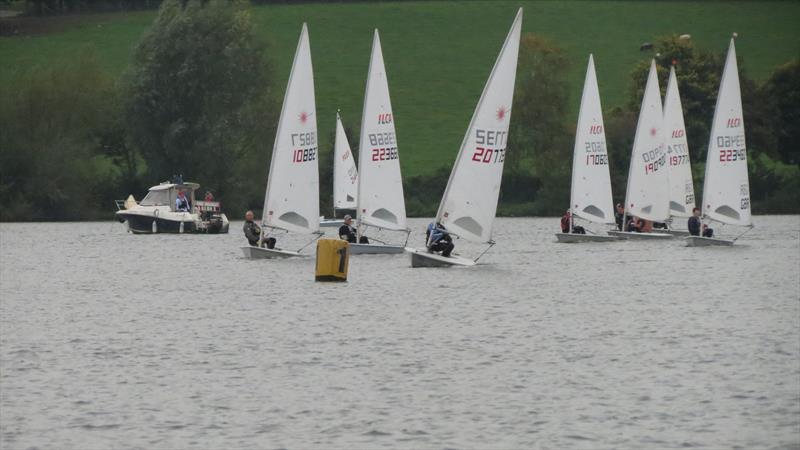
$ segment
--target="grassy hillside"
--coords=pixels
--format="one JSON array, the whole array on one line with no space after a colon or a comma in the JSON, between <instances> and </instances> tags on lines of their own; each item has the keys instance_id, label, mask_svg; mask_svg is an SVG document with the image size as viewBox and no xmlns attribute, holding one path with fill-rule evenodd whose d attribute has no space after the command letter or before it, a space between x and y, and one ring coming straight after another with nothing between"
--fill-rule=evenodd
<instances>
[{"instance_id":1,"label":"grassy hillside","mask_svg":"<svg viewBox=\"0 0 800 450\"><path fill-rule=\"evenodd\" d=\"M725 49L731 32L738 31L737 52L743 61L741 69L756 79L765 79L777 65L800 55L800 2L672 2L586 1L558 2L454 1L450 2L427 2L281 5L254 8L254 16L270 48L271 59L275 62L281 92L285 85L301 23L308 21L315 69L318 122L322 148L328 148L337 108L341 109L344 123L358 132L373 27L380 30L394 108L402 165L406 175L421 174L451 163L483 86L518 5L525 7L524 32L535 32L553 40L565 50L573 64L570 71L564 74L574 88L571 105L576 110L587 54L594 52L602 97L606 108L623 103L632 66L648 55L639 51L639 44L666 33L689 33L698 47ZM136 43L155 15L152 11L127 14L96 15L70 19L70 25L44 35L0 38L0 83L11 80L15 71L54 64L86 48L94 50L111 73L122 73ZM48 19L57 25L58 18Z\"/></svg>"}]
</instances>

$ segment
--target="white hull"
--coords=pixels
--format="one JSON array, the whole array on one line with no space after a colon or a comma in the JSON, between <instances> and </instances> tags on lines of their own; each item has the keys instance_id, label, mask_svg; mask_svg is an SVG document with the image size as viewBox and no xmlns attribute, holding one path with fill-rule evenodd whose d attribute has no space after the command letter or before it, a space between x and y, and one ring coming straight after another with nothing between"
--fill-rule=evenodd
<instances>
[{"instance_id":1,"label":"white hull","mask_svg":"<svg viewBox=\"0 0 800 450\"><path fill-rule=\"evenodd\" d=\"M732 246L735 242L732 240L727 240L715 238L710 238L698 236L689 236L685 238L688 246L691 247L725 246Z\"/></svg>"},{"instance_id":2,"label":"white hull","mask_svg":"<svg viewBox=\"0 0 800 450\"><path fill-rule=\"evenodd\" d=\"M406 247L405 251L409 252L411 256L411 263L413 268L422 267L439 267L462 266L474 266L476 262L472 260L455 255L451 255L450 257L445 257L435 253L429 253L425 250Z\"/></svg>"},{"instance_id":3,"label":"white hull","mask_svg":"<svg viewBox=\"0 0 800 450\"><path fill-rule=\"evenodd\" d=\"M682 237L689 236L690 234L688 230L683 230L670 229L666 230L659 230L658 233L663 233L670 234L673 236L678 237Z\"/></svg>"},{"instance_id":4,"label":"white hull","mask_svg":"<svg viewBox=\"0 0 800 450\"><path fill-rule=\"evenodd\" d=\"M319 223L320 227L339 227L343 225L344 223L343 219L325 219L321 218Z\"/></svg>"},{"instance_id":5,"label":"white hull","mask_svg":"<svg viewBox=\"0 0 800 450\"><path fill-rule=\"evenodd\" d=\"M617 231L613 230L606 232L611 236L616 236L621 239L640 240L659 240L672 239L675 237L673 235L664 233L648 232L650 233L629 232Z\"/></svg>"},{"instance_id":6,"label":"white hull","mask_svg":"<svg viewBox=\"0 0 800 450\"><path fill-rule=\"evenodd\" d=\"M406 249L400 245L371 244L351 244L349 246L351 255L360 254L398 254L403 253Z\"/></svg>"},{"instance_id":7,"label":"white hull","mask_svg":"<svg viewBox=\"0 0 800 450\"><path fill-rule=\"evenodd\" d=\"M557 242L564 243L600 242L608 242L620 240L622 238L610 235L604 235L564 233L556 233Z\"/></svg>"},{"instance_id":8,"label":"white hull","mask_svg":"<svg viewBox=\"0 0 800 450\"><path fill-rule=\"evenodd\" d=\"M303 256L305 256L297 252L287 250L275 249L271 249L249 246L243 246L241 248L244 254L245 258L252 259L266 259L285 258Z\"/></svg>"}]
</instances>

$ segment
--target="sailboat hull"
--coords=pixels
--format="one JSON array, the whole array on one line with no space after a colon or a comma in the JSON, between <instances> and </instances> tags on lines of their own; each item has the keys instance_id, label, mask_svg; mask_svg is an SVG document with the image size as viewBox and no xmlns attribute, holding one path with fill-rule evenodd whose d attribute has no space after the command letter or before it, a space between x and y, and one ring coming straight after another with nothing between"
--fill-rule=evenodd
<instances>
[{"instance_id":1,"label":"sailboat hull","mask_svg":"<svg viewBox=\"0 0 800 450\"><path fill-rule=\"evenodd\" d=\"M476 264L473 260L454 255L447 257L445 257L435 253L429 253L425 250L406 247L405 249L411 256L411 263L413 268L426 267L430 267L473 266Z\"/></svg>"},{"instance_id":2,"label":"sailboat hull","mask_svg":"<svg viewBox=\"0 0 800 450\"><path fill-rule=\"evenodd\" d=\"M339 227L345 223L342 219L327 219L321 218L319 223L320 227Z\"/></svg>"},{"instance_id":3,"label":"sailboat hull","mask_svg":"<svg viewBox=\"0 0 800 450\"><path fill-rule=\"evenodd\" d=\"M241 248L244 254L245 258L252 259L270 259L305 256L297 252L287 250L275 249L271 249L249 246L243 246Z\"/></svg>"},{"instance_id":4,"label":"sailboat hull","mask_svg":"<svg viewBox=\"0 0 800 450\"><path fill-rule=\"evenodd\" d=\"M699 236L689 236L685 238L687 243L687 247L697 247L720 246L732 246L734 242L733 240L727 240L715 238L710 238Z\"/></svg>"},{"instance_id":5,"label":"sailboat hull","mask_svg":"<svg viewBox=\"0 0 800 450\"><path fill-rule=\"evenodd\" d=\"M620 238L615 236L607 235L582 234L562 233L556 233L557 242L562 243L572 243L595 242L608 242L621 240Z\"/></svg>"},{"instance_id":6,"label":"sailboat hull","mask_svg":"<svg viewBox=\"0 0 800 450\"><path fill-rule=\"evenodd\" d=\"M360 254L399 254L404 252L405 248L400 245L372 244L350 244L349 246L351 255Z\"/></svg>"},{"instance_id":7,"label":"sailboat hull","mask_svg":"<svg viewBox=\"0 0 800 450\"><path fill-rule=\"evenodd\" d=\"M606 232L611 236L615 236L620 239L641 240L661 240L672 239L675 237L673 235L664 233L648 232L650 233L629 232L617 231L614 230Z\"/></svg>"},{"instance_id":8,"label":"sailboat hull","mask_svg":"<svg viewBox=\"0 0 800 450\"><path fill-rule=\"evenodd\" d=\"M669 234L676 237L685 237L690 235L689 231L687 230L681 230L669 229L667 230L659 230L658 233L664 233Z\"/></svg>"}]
</instances>

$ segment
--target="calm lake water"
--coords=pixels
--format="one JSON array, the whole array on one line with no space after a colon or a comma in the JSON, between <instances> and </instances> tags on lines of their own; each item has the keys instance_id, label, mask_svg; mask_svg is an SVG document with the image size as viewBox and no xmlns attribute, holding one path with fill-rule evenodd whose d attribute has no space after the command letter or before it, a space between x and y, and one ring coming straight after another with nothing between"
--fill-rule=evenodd
<instances>
[{"instance_id":1,"label":"calm lake water","mask_svg":"<svg viewBox=\"0 0 800 450\"><path fill-rule=\"evenodd\" d=\"M118 223L0 224L0 448L137 448L676 448L798 448L800 444L800 216L755 217L756 228L730 248L687 248L682 241L567 245L554 243L558 219L499 219L496 224L496 245L474 268L410 269L409 256L352 256L348 283L314 283L313 247L311 258L277 261L242 259L241 222L232 224L232 234L213 236L132 236ZM415 220L411 244L421 244L424 220ZM482 248L457 241L457 250L476 256ZM279 245L300 247L302 237L280 237Z\"/></svg>"}]
</instances>

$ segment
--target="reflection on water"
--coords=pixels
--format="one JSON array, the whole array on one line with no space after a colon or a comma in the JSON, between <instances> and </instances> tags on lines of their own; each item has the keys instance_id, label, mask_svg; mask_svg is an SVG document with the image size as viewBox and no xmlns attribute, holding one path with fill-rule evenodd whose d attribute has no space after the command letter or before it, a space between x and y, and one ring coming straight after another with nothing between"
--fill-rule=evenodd
<instances>
[{"instance_id":1,"label":"reflection on water","mask_svg":"<svg viewBox=\"0 0 800 450\"><path fill-rule=\"evenodd\" d=\"M732 248L687 248L679 241L573 245L555 244L558 219L500 219L496 225L496 245L475 268L411 269L408 256L353 256L348 284L315 283L313 258L251 262L240 257L240 224L232 224L233 234L216 236L132 236L118 223L0 224L0 445L4 448L230 448L234 447L287 448L546 448L764 447L800 445L800 217L756 217L756 228ZM281 235L279 245L294 249L304 244L302 237ZM412 244L421 244L424 220L413 220ZM457 251L475 255L483 249L457 240Z\"/></svg>"}]
</instances>

